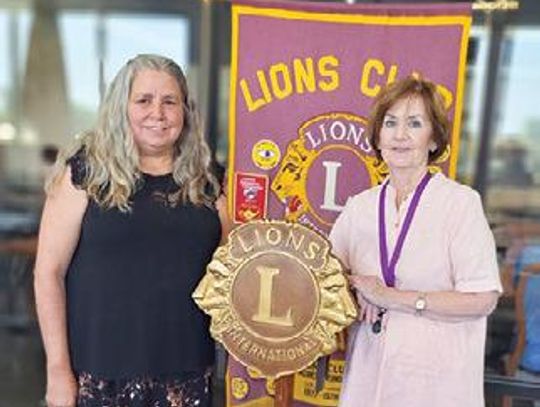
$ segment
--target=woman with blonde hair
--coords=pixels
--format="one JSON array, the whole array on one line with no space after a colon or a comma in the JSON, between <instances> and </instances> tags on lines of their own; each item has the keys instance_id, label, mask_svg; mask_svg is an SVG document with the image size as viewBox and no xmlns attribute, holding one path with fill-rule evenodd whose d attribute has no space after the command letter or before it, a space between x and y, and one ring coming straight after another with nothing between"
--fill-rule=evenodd
<instances>
[{"instance_id":1,"label":"woman with blonde hair","mask_svg":"<svg viewBox=\"0 0 540 407\"><path fill-rule=\"evenodd\" d=\"M38 313L47 359L47 385L46 400L48 407L147 406L209 406L208 373L213 363L214 345L208 333L208 321L191 300L191 295L225 230L226 212L218 181L212 171L211 154L201 131L183 72L172 60L157 55L141 55L127 62L114 79L101 106L97 126L79 138L73 147L63 152L47 189L47 198L42 218L35 272L35 288Z\"/></svg>"}]
</instances>

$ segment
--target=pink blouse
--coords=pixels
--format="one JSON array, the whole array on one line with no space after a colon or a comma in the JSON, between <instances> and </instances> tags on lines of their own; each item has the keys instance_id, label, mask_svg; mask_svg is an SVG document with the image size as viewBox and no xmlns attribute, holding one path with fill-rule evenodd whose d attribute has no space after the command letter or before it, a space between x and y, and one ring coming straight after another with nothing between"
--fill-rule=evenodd
<instances>
[{"instance_id":1,"label":"pink blouse","mask_svg":"<svg viewBox=\"0 0 540 407\"><path fill-rule=\"evenodd\" d=\"M484 349L486 335L486 316L457 322L436 321L426 317L395 311L388 311L384 317L383 330L379 335L372 333L370 324L358 323L351 330L346 372L339 406L350 407L432 407L484 407L483 384ZM423 292L452 290L466 292L502 291L496 258L494 239L486 220L478 193L437 173L430 181L421 198L396 267L396 288ZM350 199L335 224L330 235L334 252L352 273L381 276L378 237L378 200L381 187L377 186L361 193ZM391 255L412 194L407 198L398 211L395 204L395 189L389 184L385 203L388 250Z\"/></svg>"}]
</instances>

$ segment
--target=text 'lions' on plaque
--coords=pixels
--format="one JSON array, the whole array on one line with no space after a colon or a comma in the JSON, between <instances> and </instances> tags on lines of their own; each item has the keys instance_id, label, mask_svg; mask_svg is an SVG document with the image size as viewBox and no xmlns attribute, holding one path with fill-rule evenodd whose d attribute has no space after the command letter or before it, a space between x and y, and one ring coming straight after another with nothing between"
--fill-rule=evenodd
<instances>
[{"instance_id":1,"label":"text 'lions' on plaque","mask_svg":"<svg viewBox=\"0 0 540 407\"><path fill-rule=\"evenodd\" d=\"M230 235L227 245L219 247L207 268L206 274L193 294L194 301L212 318L210 330L213 337L224 345L226 349L242 363L268 377L277 377L301 370L315 361L318 357L333 352L336 348L336 334L354 321L356 317L356 309L341 264L330 252L330 245L326 239L314 231L300 224L280 221L255 221L238 226Z\"/></svg>"}]
</instances>

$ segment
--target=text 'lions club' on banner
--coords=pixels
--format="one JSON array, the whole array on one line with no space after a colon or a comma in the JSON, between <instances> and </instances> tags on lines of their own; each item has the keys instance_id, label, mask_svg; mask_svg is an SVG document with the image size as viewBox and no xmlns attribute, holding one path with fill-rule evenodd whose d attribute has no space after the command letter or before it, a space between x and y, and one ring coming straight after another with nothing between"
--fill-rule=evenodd
<instances>
[{"instance_id":1,"label":"text 'lions club' on banner","mask_svg":"<svg viewBox=\"0 0 540 407\"><path fill-rule=\"evenodd\" d=\"M265 218L299 221L327 234L349 197L380 182L386 175L385 166L378 164L365 134L365 126L373 101L383 86L405 76L416 73L434 82L444 98L452 124L450 149L436 165L453 178L456 172L467 44L471 19L469 4L408 5L340 4L279 1L236 0L232 6L232 56L231 67L228 190L229 205L236 223ZM273 382L257 378L255 374L232 360L228 372L228 406L272 405ZM315 393L314 368L296 375L294 394L296 405L336 405L343 368L343 354L336 354L331 359L325 385L321 392Z\"/></svg>"}]
</instances>

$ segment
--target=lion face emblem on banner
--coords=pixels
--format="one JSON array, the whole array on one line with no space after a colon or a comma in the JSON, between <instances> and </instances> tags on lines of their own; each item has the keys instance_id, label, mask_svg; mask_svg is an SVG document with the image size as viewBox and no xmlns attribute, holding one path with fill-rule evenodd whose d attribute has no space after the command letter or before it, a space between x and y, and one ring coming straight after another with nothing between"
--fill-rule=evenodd
<instances>
[{"instance_id":1,"label":"lion face emblem on banner","mask_svg":"<svg viewBox=\"0 0 540 407\"><path fill-rule=\"evenodd\" d=\"M282 203L286 205L286 219L292 221L301 221L316 226L330 227L343 208L348 197L382 181L387 173L386 165L377 162L370 144L365 135L366 119L349 113L329 113L320 115L303 123L298 130L298 138L290 142L270 189ZM339 177L346 177L358 180L352 192L349 183L340 184Z\"/></svg>"}]
</instances>

